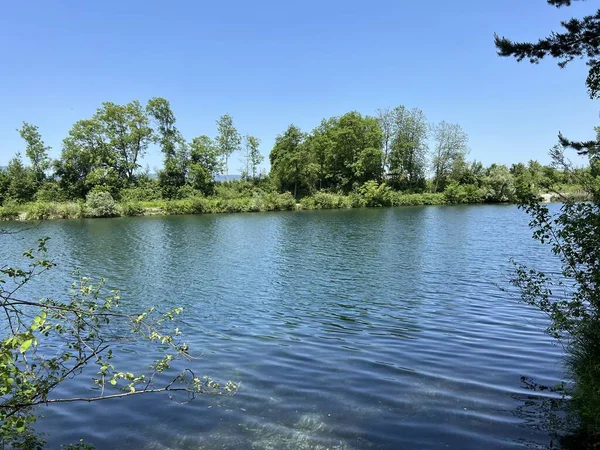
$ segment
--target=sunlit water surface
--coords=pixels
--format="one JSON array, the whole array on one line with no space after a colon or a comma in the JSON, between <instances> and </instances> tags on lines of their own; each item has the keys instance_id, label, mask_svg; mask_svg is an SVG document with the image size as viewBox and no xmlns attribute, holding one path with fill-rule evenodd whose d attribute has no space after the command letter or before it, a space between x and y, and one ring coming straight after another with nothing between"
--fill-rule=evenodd
<instances>
[{"instance_id":1,"label":"sunlit water surface","mask_svg":"<svg viewBox=\"0 0 600 450\"><path fill-rule=\"evenodd\" d=\"M242 382L240 391L233 397L204 396L184 405L161 394L92 404L68 404L40 408L39 430L46 433L50 449L83 438L100 449L181 449L332 450L440 448L463 449L545 448L550 439L548 430L527 401L530 394L521 384L521 375L546 384L556 383L562 376L561 350L543 332L545 320L538 312L522 304L509 285L510 258L548 270L558 267L548 250L532 240L526 215L513 206L477 206L461 207L417 207L334 211L50 221L2 240L2 260L13 259L42 236L50 236L50 256L60 265L27 292L27 296L61 295L68 289L70 271L78 266L87 274L106 277L110 286L121 288L124 308L141 308L154 304L185 307L183 330L192 349L204 356L192 364L197 372L221 379ZM128 370L142 369L152 362L152 355L136 346L126 350ZM79 377L68 389L85 390L91 379ZM6 223L3 228L16 229L24 224Z\"/></svg>"}]
</instances>

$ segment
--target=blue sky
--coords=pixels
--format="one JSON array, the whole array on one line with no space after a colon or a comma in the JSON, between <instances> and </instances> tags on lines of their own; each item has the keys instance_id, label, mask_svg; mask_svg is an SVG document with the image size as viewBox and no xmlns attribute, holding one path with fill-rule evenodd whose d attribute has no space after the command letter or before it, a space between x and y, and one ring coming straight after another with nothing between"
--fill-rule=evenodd
<instances>
[{"instance_id":1,"label":"blue sky","mask_svg":"<svg viewBox=\"0 0 600 450\"><path fill-rule=\"evenodd\" d=\"M493 43L494 31L519 40L537 39L558 26L559 20L593 11L595 2L583 2L562 10L548 6L544 0L516 0L342 1L219 1L93 1L55 1L4 1L0 18L0 54L3 62L0 74L0 165L5 165L15 152L25 150L16 130L24 120L38 125L53 157L59 156L61 143L74 121L91 116L104 100L121 103L136 99L144 102L155 95L168 98L178 119L178 126L188 139L201 134L216 135L215 120L224 112L232 115L239 132L254 134L262 140L261 151L267 157L276 136L292 122L309 132L321 119L353 110L372 115L380 107L403 105L421 108L432 123L442 120L460 123L470 137L471 159L507 164L532 159L548 162L547 150L555 144L558 130L573 138L590 138L598 121L598 105L585 95L585 66L579 61L561 71L551 59L537 66L497 57ZM152 168L160 166L162 158L157 149L151 149L143 162ZM234 169L241 166L235 154L229 165Z\"/></svg>"}]
</instances>

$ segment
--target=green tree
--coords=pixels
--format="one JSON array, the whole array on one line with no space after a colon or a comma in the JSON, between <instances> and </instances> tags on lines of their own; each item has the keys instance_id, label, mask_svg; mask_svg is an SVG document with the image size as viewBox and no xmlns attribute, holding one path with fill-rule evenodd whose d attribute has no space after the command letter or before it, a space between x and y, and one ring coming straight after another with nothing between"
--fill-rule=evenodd
<instances>
[{"instance_id":1,"label":"green tree","mask_svg":"<svg viewBox=\"0 0 600 450\"><path fill-rule=\"evenodd\" d=\"M382 170L383 156L382 145L383 135L377 119L369 116L363 116L354 110L341 116L323 120L320 126L314 130L308 142L310 150L318 167L319 187L338 189L347 192L370 179L381 180L383 176ZM378 169L373 168L378 164Z\"/></svg>"},{"instance_id":2,"label":"green tree","mask_svg":"<svg viewBox=\"0 0 600 450\"><path fill-rule=\"evenodd\" d=\"M159 172L158 180L165 198L174 198L179 196L180 189L186 184L190 163L190 146L182 137L176 141L176 148L174 157L166 159L164 169Z\"/></svg>"},{"instance_id":3,"label":"green tree","mask_svg":"<svg viewBox=\"0 0 600 450\"><path fill-rule=\"evenodd\" d=\"M160 97L154 97L148 101L146 108L147 114L153 119L155 130L153 137L155 142L159 144L161 151L164 156L164 165L163 169L159 171L158 178L159 184L164 198L173 198L177 196L181 187L185 185L189 163L187 159L187 145L179 132L175 126L176 119L169 102L165 99Z\"/></svg>"},{"instance_id":4,"label":"green tree","mask_svg":"<svg viewBox=\"0 0 600 450\"><path fill-rule=\"evenodd\" d=\"M223 172L223 164L220 152L215 143L210 137L203 135L193 139L190 145L190 159L189 178L192 186L206 194L212 193L216 176Z\"/></svg>"},{"instance_id":5,"label":"green tree","mask_svg":"<svg viewBox=\"0 0 600 450\"><path fill-rule=\"evenodd\" d=\"M310 189L309 156L308 148L305 142L306 136L298 127L292 124L287 129L285 133L276 137L274 146L269 155L271 166L271 176L281 191L289 191L293 192L294 198L298 198L299 189L306 192Z\"/></svg>"},{"instance_id":6,"label":"green tree","mask_svg":"<svg viewBox=\"0 0 600 450\"><path fill-rule=\"evenodd\" d=\"M402 105L393 110L394 132L392 138L389 165L392 178L392 183L396 188L413 190L419 187L423 187L425 182L425 173L427 161L428 143L427 143L429 127L425 115L420 109L416 108L409 110Z\"/></svg>"},{"instance_id":7,"label":"green tree","mask_svg":"<svg viewBox=\"0 0 600 450\"><path fill-rule=\"evenodd\" d=\"M167 158L176 156L176 145L180 138L180 134L175 125L176 119L170 105L169 101L160 97L154 97L148 101L146 108L147 114L153 119L156 130L154 136L156 142L160 145L161 151Z\"/></svg>"},{"instance_id":8,"label":"green tree","mask_svg":"<svg viewBox=\"0 0 600 450\"><path fill-rule=\"evenodd\" d=\"M85 198L92 186L86 181L89 174L96 169L106 169L115 167L116 163L114 155L105 137L102 123L95 118L81 120L75 123L69 132L68 136L63 140L62 150L60 159L56 163L56 172L62 189L73 198ZM116 188L121 188L121 181L119 177Z\"/></svg>"},{"instance_id":9,"label":"green tree","mask_svg":"<svg viewBox=\"0 0 600 450\"><path fill-rule=\"evenodd\" d=\"M216 143L224 162L226 178L229 182L229 176L228 161L233 152L240 150L242 139L236 128L234 126L232 116L225 114L217 120L218 132Z\"/></svg>"},{"instance_id":10,"label":"green tree","mask_svg":"<svg viewBox=\"0 0 600 450\"><path fill-rule=\"evenodd\" d=\"M382 109L377 109L376 115L382 134L382 149L383 153L382 164L382 172L386 177L389 170L389 157L392 141L396 133L396 123L394 110L387 108Z\"/></svg>"},{"instance_id":11,"label":"green tree","mask_svg":"<svg viewBox=\"0 0 600 450\"><path fill-rule=\"evenodd\" d=\"M105 102L95 115L95 119L101 123L102 129L114 158L116 169L126 181L133 182L135 171L140 167L139 159L143 157L152 138L153 132L147 115L139 102L135 100L125 105L120 105L109 102Z\"/></svg>"},{"instance_id":12,"label":"green tree","mask_svg":"<svg viewBox=\"0 0 600 450\"><path fill-rule=\"evenodd\" d=\"M25 166L24 167L20 153L17 153L17 155L9 161L6 171L6 177L8 181L8 186L6 192L6 199L20 203L26 202L32 200L36 190L35 175L31 169Z\"/></svg>"},{"instance_id":13,"label":"green tree","mask_svg":"<svg viewBox=\"0 0 600 450\"><path fill-rule=\"evenodd\" d=\"M443 121L434 127L433 131L435 144L433 152L432 163L432 167L434 174L434 193L443 190L453 170L459 162L464 161L465 157L468 152L468 136L460 126L459 124L454 124Z\"/></svg>"},{"instance_id":14,"label":"green tree","mask_svg":"<svg viewBox=\"0 0 600 450\"><path fill-rule=\"evenodd\" d=\"M23 122L22 127L18 130L20 135L26 142L26 148L25 153L31 162L35 177L36 183L40 184L45 179L45 173L50 167L51 162L47 152L51 149L45 145L42 139L37 126L24 122Z\"/></svg>"},{"instance_id":15,"label":"green tree","mask_svg":"<svg viewBox=\"0 0 600 450\"><path fill-rule=\"evenodd\" d=\"M483 182L486 189L486 200L493 202L505 202L514 200L515 190L515 180L509 169L503 165L492 164L487 170Z\"/></svg>"},{"instance_id":16,"label":"green tree","mask_svg":"<svg viewBox=\"0 0 600 450\"><path fill-rule=\"evenodd\" d=\"M256 137L249 135L245 135L246 155L246 172L249 176L251 175L253 179L257 179L258 168L264 159L263 155L259 151L260 140Z\"/></svg>"}]
</instances>

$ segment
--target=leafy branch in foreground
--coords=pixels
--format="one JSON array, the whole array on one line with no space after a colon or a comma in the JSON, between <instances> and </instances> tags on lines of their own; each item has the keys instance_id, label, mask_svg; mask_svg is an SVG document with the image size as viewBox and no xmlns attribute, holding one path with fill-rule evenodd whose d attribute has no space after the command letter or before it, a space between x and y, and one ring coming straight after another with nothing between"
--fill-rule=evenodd
<instances>
[{"instance_id":1,"label":"leafy branch in foreground","mask_svg":"<svg viewBox=\"0 0 600 450\"><path fill-rule=\"evenodd\" d=\"M567 354L567 369L572 382L559 390L571 399L570 405L580 423L578 434L577 448L594 448L600 440L600 393L598 386L600 375L600 156L589 154L590 172L582 183L589 195L589 201L583 202L564 201L558 212L553 213L547 205L540 203L534 195L524 199L520 205L531 217L530 226L533 230L533 238L544 244L550 245L552 252L560 259L561 269L559 273L536 270L515 262L515 272L510 282L520 290L522 301L538 308L551 319L547 332L564 344ZM563 166L564 170L571 170L558 146L552 153L555 164Z\"/></svg>"},{"instance_id":2,"label":"leafy branch in foreground","mask_svg":"<svg viewBox=\"0 0 600 450\"><path fill-rule=\"evenodd\" d=\"M198 394L234 394L239 386L229 381L223 386L207 377L199 378L189 367L176 374L173 366L176 360L190 361L195 358L190 355L188 346L181 339L181 333L174 322L183 309L177 308L162 312L153 307L137 313L119 312L120 292L106 289L103 278L96 282L78 274L65 301L46 298L36 301L26 300L19 295L25 285L54 267L54 263L46 258L47 242L47 238L39 240L37 248L26 251L23 255L27 262L26 268L0 266L0 321L4 322L0 343L0 442L19 448L33 435L31 424L36 421L35 405L72 402L90 402L158 392L185 393L190 401ZM116 367L118 349L126 342L141 341L147 341L160 356L148 369L140 373L123 371ZM84 373L91 375L93 393L68 397L55 397L53 392L61 383Z\"/></svg>"}]
</instances>

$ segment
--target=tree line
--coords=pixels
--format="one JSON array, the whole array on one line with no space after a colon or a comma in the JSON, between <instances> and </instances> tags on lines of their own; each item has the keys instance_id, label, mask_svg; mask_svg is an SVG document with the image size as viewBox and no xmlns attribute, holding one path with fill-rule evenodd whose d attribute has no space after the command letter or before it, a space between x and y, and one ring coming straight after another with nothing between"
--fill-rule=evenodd
<instances>
[{"instance_id":1,"label":"tree line","mask_svg":"<svg viewBox=\"0 0 600 450\"><path fill-rule=\"evenodd\" d=\"M445 193L448 203L473 203L487 201L512 201L520 188L539 190L550 184L576 184L580 174L562 171L532 161L508 166L493 164L486 168L480 162L468 161L468 135L459 124L446 122L430 124L421 109L402 106L378 110L375 116L363 115L356 111L325 119L309 133L292 124L277 137L269 155L271 170L267 176L260 169L263 157L260 151L260 139L249 134L242 136L228 113L216 120L216 136L200 135L187 140L178 129L176 118L167 99L156 97L149 100L145 106L136 100L123 105L106 102L89 118L76 122L63 140L60 158L52 160L37 126L25 122L18 131L25 143L26 165L19 152L0 173L0 204L75 200L84 199L92 192L107 192L116 200L133 191L137 200L175 199L215 195L215 179L224 173L229 180L229 161L235 152L243 152L242 178L266 190L290 192L296 200L324 191L346 195L375 188L406 193ZM139 163L152 145L156 145L163 155L163 166L154 177Z\"/></svg>"}]
</instances>

